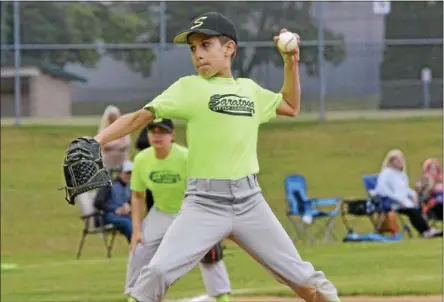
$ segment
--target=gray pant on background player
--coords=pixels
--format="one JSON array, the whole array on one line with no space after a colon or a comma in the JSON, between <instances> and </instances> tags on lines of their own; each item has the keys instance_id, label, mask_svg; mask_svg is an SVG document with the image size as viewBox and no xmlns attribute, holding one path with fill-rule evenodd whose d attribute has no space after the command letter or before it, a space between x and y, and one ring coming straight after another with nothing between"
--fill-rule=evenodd
<instances>
[{"instance_id":1,"label":"gray pant on background player","mask_svg":"<svg viewBox=\"0 0 444 302\"><path fill-rule=\"evenodd\" d=\"M144 220L142 226L144 238L143 244L138 244L134 252L130 254L127 269L127 276L125 288L125 294L129 296L143 267L147 266L150 262L155 254L165 234L177 215L169 214L159 211L154 205ZM231 292L231 287L227 271L223 260L209 264L200 263L200 269L206 289L208 295L214 297ZM180 249L173 252L180 253ZM174 260L176 258L172 255L171 259Z\"/></svg>"},{"instance_id":2,"label":"gray pant on background player","mask_svg":"<svg viewBox=\"0 0 444 302\"><path fill-rule=\"evenodd\" d=\"M229 236L248 252L280 281L290 287L307 301L326 302L334 302L339 301L336 288L320 271L315 271L311 263L302 260L290 238L266 202L262 194L255 175L236 180L189 179L185 200L179 213L164 238L156 254L149 265L142 268L141 273L130 295L140 302L157 302L163 299L168 289L174 282L192 269L212 246L223 239Z\"/></svg>"}]
</instances>

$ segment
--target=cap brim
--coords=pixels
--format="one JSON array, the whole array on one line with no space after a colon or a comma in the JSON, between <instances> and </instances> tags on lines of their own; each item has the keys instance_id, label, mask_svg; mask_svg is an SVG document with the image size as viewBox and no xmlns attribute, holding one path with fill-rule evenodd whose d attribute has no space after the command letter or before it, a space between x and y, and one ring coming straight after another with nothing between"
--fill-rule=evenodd
<instances>
[{"instance_id":1,"label":"cap brim","mask_svg":"<svg viewBox=\"0 0 444 302\"><path fill-rule=\"evenodd\" d=\"M213 30L207 29L203 29L197 28L195 29L187 30L183 31L176 35L174 39L173 40L174 43L179 44L188 44L188 39L187 41L188 35L190 35L192 33L202 33L211 36L219 36L222 34L218 32Z\"/></svg>"},{"instance_id":2,"label":"cap brim","mask_svg":"<svg viewBox=\"0 0 444 302\"><path fill-rule=\"evenodd\" d=\"M157 124L149 124L148 126L148 130L150 130L154 128L155 127L163 128L164 129L170 131L168 132L173 132L173 129L172 128L167 126L163 124L159 124L161 123Z\"/></svg>"}]
</instances>

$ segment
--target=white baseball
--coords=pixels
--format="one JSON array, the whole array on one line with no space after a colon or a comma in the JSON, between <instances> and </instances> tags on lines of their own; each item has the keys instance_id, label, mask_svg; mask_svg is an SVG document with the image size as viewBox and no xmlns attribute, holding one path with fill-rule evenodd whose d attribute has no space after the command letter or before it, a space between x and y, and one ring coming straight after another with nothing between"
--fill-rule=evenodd
<instances>
[{"instance_id":1,"label":"white baseball","mask_svg":"<svg viewBox=\"0 0 444 302\"><path fill-rule=\"evenodd\" d=\"M286 53L294 51L298 46L298 40L296 34L288 31L284 32L279 35L278 44L279 49L283 52Z\"/></svg>"}]
</instances>

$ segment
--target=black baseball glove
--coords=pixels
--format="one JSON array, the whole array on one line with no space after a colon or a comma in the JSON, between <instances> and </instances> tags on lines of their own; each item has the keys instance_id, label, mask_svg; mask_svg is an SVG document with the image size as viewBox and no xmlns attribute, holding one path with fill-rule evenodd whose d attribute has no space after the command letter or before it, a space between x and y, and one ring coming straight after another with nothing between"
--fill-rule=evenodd
<instances>
[{"instance_id":1,"label":"black baseball glove","mask_svg":"<svg viewBox=\"0 0 444 302\"><path fill-rule=\"evenodd\" d=\"M215 263L223 259L223 253L224 247L223 247L221 242L220 242L215 245L215 246L211 248L203 258L201 261L201 262L206 264Z\"/></svg>"},{"instance_id":2,"label":"black baseball glove","mask_svg":"<svg viewBox=\"0 0 444 302\"><path fill-rule=\"evenodd\" d=\"M101 153L101 149L99 144L95 139L86 137L80 137L71 142L66 151L63 167L66 185L65 186L66 195L65 199L69 204L74 205L76 196L95 189L112 185L111 178L108 171L104 168Z\"/></svg>"}]
</instances>

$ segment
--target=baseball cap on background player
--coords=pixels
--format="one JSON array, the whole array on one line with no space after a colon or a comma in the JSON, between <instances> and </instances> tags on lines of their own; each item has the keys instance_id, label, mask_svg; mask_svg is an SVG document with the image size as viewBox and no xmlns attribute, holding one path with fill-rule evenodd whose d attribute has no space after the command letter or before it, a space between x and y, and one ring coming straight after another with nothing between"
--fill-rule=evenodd
<instances>
[{"instance_id":1,"label":"baseball cap on background player","mask_svg":"<svg viewBox=\"0 0 444 302\"><path fill-rule=\"evenodd\" d=\"M236 29L232 21L225 16L219 13L215 12L208 12L194 19L190 24L188 29L182 31L176 35L173 41L177 44L188 44L187 37L192 33L202 33L211 36L226 36L233 40L237 45L238 41Z\"/></svg>"},{"instance_id":2,"label":"baseball cap on background player","mask_svg":"<svg viewBox=\"0 0 444 302\"><path fill-rule=\"evenodd\" d=\"M147 125L148 130L152 130L155 127L159 127L164 129L172 133L174 129L174 125L171 119L165 119L159 118L161 119L156 119Z\"/></svg>"},{"instance_id":3,"label":"baseball cap on background player","mask_svg":"<svg viewBox=\"0 0 444 302\"><path fill-rule=\"evenodd\" d=\"M121 172L125 173L129 173L132 172L133 166L133 162L129 160L125 160L127 161L123 161L125 162L123 163Z\"/></svg>"}]
</instances>

